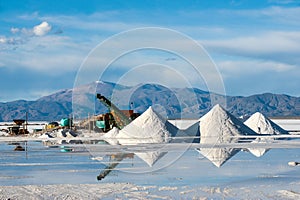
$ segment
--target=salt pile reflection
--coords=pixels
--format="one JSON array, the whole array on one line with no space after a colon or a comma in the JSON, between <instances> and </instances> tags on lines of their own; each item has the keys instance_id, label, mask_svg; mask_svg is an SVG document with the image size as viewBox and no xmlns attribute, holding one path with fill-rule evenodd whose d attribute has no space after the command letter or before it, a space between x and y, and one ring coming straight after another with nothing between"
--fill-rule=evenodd
<instances>
[{"instance_id":1,"label":"salt pile reflection","mask_svg":"<svg viewBox=\"0 0 300 200\"><path fill-rule=\"evenodd\" d=\"M196 149L207 149L212 148L219 151L229 148L237 149L258 148L257 144L252 143L220 144L212 146L196 143L191 144L185 143L149 144L125 145L111 145L99 140L87 141L81 139L81 142L64 144L63 146L73 150L68 152L61 152L61 145L57 144L52 140L52 145L43 146L41 141L29 141L19 142L20 145L27 146L26 151L20 152L13 151L16 142L10 144L7 142L0 142L1 158L0 167L1 173L0 174L1 184L16 184L87 183L93 182L98 179L105 182L118 181L133 181L139 183L146 181L144 176L148 177L149 181L160 180L160 177L173 177L176 179L182 177L185 181L184 183L196 182L203 179L203 183L207 183L211 178L216 176L225 181L227 180L229 175L234 178L243 177L255 177L267 173L276 174L291 170L287 164L291 161L297 162L299 158L300 136L295 136L290 140L284 141L280 140L273 144L265 146L271 149L264 156L257 158L247 151L240 151L226 160L220 168L215 167L207 158L197 154ZM282 147L282 143L287 146ZM297 173L293 175L297 177Z\"/></svg>"}]
</instances>

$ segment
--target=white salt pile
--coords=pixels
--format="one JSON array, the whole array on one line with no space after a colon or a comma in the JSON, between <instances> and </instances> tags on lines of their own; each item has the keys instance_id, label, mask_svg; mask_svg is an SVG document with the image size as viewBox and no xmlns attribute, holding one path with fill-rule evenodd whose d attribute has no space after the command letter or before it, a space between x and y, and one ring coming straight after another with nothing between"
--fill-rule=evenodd
<instances>
[{"instance_id":1,"label":"white salt pile","mask_svg":"<svg viewBox=\"0 0 300 200\"><path fill-rule=\"evenodd\" d=\"M103 135L101 139L105 140L108 143L112 145L118 145L119 143L117 137L117 136L119 133L119 129L115 127L108 132Z\"/></svg>"},{"instance_id":2,"label":"white salt pile","mask_svg":"<svg viewBox=\"0 0 300 200\"><path fill-rule=\"evenodd\" d=\"M178 129L164 119L151 108L153 107L149 107L142 115L137 118L132 122L121 130L114 128L104 135L103 138L105 141L112 145L118 145L116 144L127 145L139 144L150 143L164 143L169 142L172 135L171 131L175 133ZM160 159L160 158L166 154L158 151L153 152L135 152L133 153L147 163L150 167Z\"/></svg>"},{"instance_id":3,"label":"white salt pile","mask_svg":"<svg viewBox=\"0 0 300 200\"><path fill-rule=\"evenodd\" d=\"M288 132L280 127L280 126L276 124L269 119L261 113L259 112L254 113L249 119L244 122L244 124L251 128L254 131L259 134L264 135L271 135L288 134ZM265 154L268 150L269 149L263 148L249 148L248 150L254 155L258 157L259 157ZM252 143L263 143L270 142L275 139L267 138L258 138Z\"/></svg>"},{"instance_id":4,"label":"white salt pile","mask_svg":"<svg viewBox=\"0 0 300 200\"><path fill-rule=\"evenodd\" d=\"M123 145L126 144L130 144L153 143L164 143L169 142L170 138L172 135L169 130L177 130L175 127L164 119L151 108L153 107L149 107L145 112L128 125L121 130L117 136L119 143Z\"/></svg>"},{"instance_id":5,"label":"white salt pile","mask_svg":"<svg viewBox=\"0 0 300 200\"><path fill-rule=\"evenodd\" d=\"M122 145L128 145L161 143L178 142L192 142L193 138L188 138L188 136L185 132L180 130L157 113L150 106L146 111L132 122L126 126L121 130L115 128L103 135L102 139L110 144L115 145L119 144ZM156 150L155 152L133 152L143 160L150 166L151 166L165 154ZM194 128L189 130L193 131L193 135L197 134L199 128ZM178 139L174 139L173 138L171 142L171 137L179 137Z\"/></svg>"},{"instance_id":6,"label":"white salt pile","mask_svg":"<svg viewBox=\"0 0 300 200\"><path fill-rule=\"evenodd\" d=\"M179 129L165 119L152 109L151 105L142 115L137 118L132 122L121 130L117 136L120 144L129 144L152 143L158 143L179 142L192 142L193 138L189 138L189 135L184 131Z\"/></svg>"},{"instance_id":7,"label":"white salt pile","mask_svg":"<svg viewBox=\"0 0 300 200\"><path fill-rule=\"evenodd\" d=\"M243 140L234 136L251 135L257 135L256 133L232 115L219 105L216 105L205 115L200 119L200 134L201 132L200 140L200 144L206 144L210 145L230 143L236 143ZM239 149L229 148L201 148L199 151L215 165L219 167L239 151Z\"/></svg>"},{"instance_id":8,"label":"white salt pile","mask_svg":"<svg viewBox=\"0 0 300 200\"><path fill-rule=\"evenodd\" d=\"M249 119L244 122L244 124L251 128L254 131L259 134L270 134L274 135L283 134L288 134L288 132L272 121L261 113L259 112L254 113Z\"/></svg>"}]
</instances>

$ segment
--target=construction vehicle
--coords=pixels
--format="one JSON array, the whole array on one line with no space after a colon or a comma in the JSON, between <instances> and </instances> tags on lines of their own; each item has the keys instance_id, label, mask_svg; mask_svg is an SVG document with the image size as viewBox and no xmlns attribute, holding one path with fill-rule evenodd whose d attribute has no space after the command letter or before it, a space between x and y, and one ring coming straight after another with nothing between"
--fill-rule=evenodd
<instances>
[{"instance_id":1,"label":"construction vehicle","mask_svg":"<svg viewBox=\"0 0 300 200\"><path fill-rule=\"evenodd\" d=\"M127 110L121 110L116 107L113 103L104 96L100 94L96 94L98 95L96 96L99 100L101 102L107 107L110 112L97 116L98 120L96 121L96 125L98 128L102 128L104 132L106 132L110 130L114 127L121 129L123 128L131 122L141 114L137 113L134 113L133 109Z\"/></svg>"},{"instance_id":2,"label":"construction vehicle","mask_svg":"<svg viewBox=\"0 0 300 200\"><path fill-rule=\"evenodd\" d=\"M59 127L59 123L54 121L55 122L51 122L45 125L45 129L48 130L53 129L57 127Z\"/></svg>"},{"instance_id":3,"label":"construction vehicle","mask_svg":"<svg viewBox=\"0 0 300 200\"><path fill-rule=\"evenodd\" d=\"M8 127L8 129L10 134L13 135L20 135L27 134L29 133L27 129L27 124L28 124L26 120L20 119L15 119L13 120L15 124L12 125L14 126Z\"/></svg>"}]
</instances>

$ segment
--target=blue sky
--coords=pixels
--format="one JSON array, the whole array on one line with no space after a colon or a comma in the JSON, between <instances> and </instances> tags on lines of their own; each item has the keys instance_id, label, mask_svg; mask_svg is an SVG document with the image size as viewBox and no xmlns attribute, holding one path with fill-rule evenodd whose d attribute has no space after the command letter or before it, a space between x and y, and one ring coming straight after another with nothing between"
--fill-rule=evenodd
<instances>
[{"instance_id":1,"label":"blue sky","mask_svg":"<svg viewBox=\"0 0 300 200\"><path fill-rule=\"evenodd\" d=\"M227 95L249 95L268 92L300 96L299 86L300 82L300 0L267 0L195 1L160 1L156 0L142 1L128 1L114 0L110 1L92 0L88 1L62 0L43 1L25 0L21 2L17 0L6 1L0 0L0 76L1 80L0 91L0 102L21 99L32 100L65 88L72 88L78 70L90 51L103 41L112 36L126 30L144 27L160 27L172 29L189 36L203 46L216 65L223 79ZM135 54L128 58L116 63L124 65L122 69L131 67L133 59L146 60L150 58L157 62L167 60L170 55L156 54L147 51L140 54ZM106 80L113 81L119 69L111 73L106 73ZM181 63L175 60L172 64L178 65ZM151 73L147 78L151 80ZM172 72L168 76L172 76Z\"/></svg>"}]
</instances>

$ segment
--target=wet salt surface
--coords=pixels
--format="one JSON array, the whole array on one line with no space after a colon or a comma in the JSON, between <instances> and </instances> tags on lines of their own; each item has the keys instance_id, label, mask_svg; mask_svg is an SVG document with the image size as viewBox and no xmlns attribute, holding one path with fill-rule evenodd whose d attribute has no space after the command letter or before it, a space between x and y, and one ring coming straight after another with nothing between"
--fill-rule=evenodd
<instances>
[{"instance_id":1,"label":"wet salt surface","mask_svg":"<svg viewBox=\"0 0 300 200\"><path fill-rule=\"evenodd\" d=\"M290 167L288 163L298 164L299 158L300 136L295 134L291 135L280 133L274 135L272 130L265 135L261 135L254 132L220 106L216 105L212 110L203 117L190 128L183 131L167 122L150 108L137 119L122 130L108 133L103 136L98 134L88 134L80 131L74 135L67 130L62 132L51 133L37 137L4 137L0 139L0 150L1 154L0 165L0 199L23 199L25 195L29 199L52 199L58 197L58 199L122 199L126 198L141 199L192 199L201 197L219 199L300 199L300 178L298 166ZM256 131L256 127L263 131L263 126L272 127L263 116L254 117L252 129ZM20 152L13 151L16 144L10 145L8 141L18 142L27 150ZM197 142L190 136L198 136ZM102 139L106 140L110 145L103 143ZM184 143L192 141L196 142L192 144ZM199 134L199 126L202 134Z\"/></svg>"},{"instance_id":2,"label":"wet salt surface","mask_svg":"<svg viewBox=\"0 0 300 200\"><path fill-rule=\"evenodd\" d=\"M176 149L176 143L174 148L166 147L164 151L169 148L171 150L164 153L151 167L133 152L130 152L130 148L112 148L110 145L100 144L93 148L95 145L69 145L75 151L69 152L62 152L62 147L58 146L46 147L41 142L29 141L20 143L23 147L27 147L27 151L13 151L16 145L10 145L6 142L0 142L0 185L13 185L68 184L87 184L127 182L138 185L175 186L216 186L220 187L241 185L250 186L258 183L283 187L295 187L289 183L296 182L300 183L300 166L293 167L286 165L290 161L300 161L300 152L298 148L274 148L258 159L250 153L241 151L229 160L220 168L216 167L207 159L200 154L191 145L186 151L181 152L182 148ZM98 181L97 176L107 167L113 163L118 163L114 169L103 179ZM138 153L147 152L148 149L153 152L151 145L140 145L131 149ZM122 159L118 159L121 155Z\"/></svg>"},{"instance_id":3,"label":"wet salt surface","mask_svg":"<svg viewBox=\"0 0 300 200\"><path fill-rule=\"evenodd\" d=\"M27 151L18 152L13 150L15 146L2 141L0 145L0 199L50 199L300 199L300 166L293 167L286 165L290 161L300 161L300 148L283 148L279 146L270 150L264 155L258 158L248 152L241 151L219 168L195 150L195 145L189 145L187 149L180 144L169 144L163 148L157 144L146 144L131 146L113 146L101 143L94 145L68 144L54 146L44 146L41 141L20 142L23 147L27 147ZM159 152L163 149L165 153L151 166L141 158L140 154L148 155L152 158L153 148ZM103 180L97 180L97 176L106 168L115 163L119 163ZM68 147L75 151L67 152L61 152Z\"/></svg>"}]
</instances>

